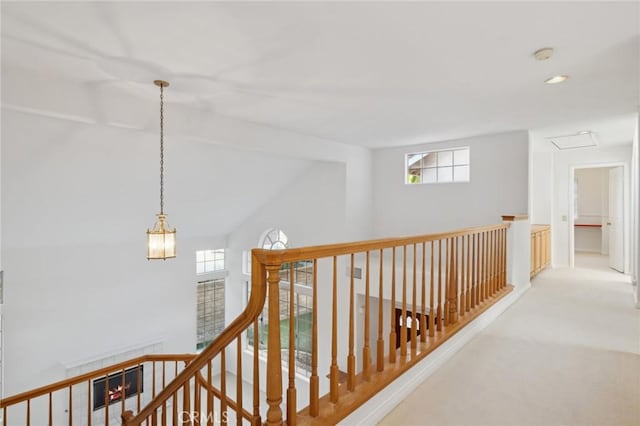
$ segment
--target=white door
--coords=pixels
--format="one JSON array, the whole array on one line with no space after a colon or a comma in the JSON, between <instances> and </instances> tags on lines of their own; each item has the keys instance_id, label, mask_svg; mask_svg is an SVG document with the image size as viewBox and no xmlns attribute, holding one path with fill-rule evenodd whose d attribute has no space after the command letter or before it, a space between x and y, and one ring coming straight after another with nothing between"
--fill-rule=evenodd
<instances>
[{"instance_id":1,"label":"white door","mask_svg":"<svg viewBox=\"0 0 640 426\"><path fill-rule=\"evenodd\" d=\"M615 167L609 170L609 214L607 224L609 231L609 266L614 269L620 272L624 272L624 259L623 208L623 171L622 167Z\"/></svg>"}]
</instances>

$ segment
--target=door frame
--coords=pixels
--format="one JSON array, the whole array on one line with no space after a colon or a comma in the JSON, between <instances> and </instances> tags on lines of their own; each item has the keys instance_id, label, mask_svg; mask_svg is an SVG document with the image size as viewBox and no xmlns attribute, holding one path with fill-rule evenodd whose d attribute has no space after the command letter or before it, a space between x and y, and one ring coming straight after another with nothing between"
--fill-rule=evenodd
<instances>
[{"instance_id":1,"label":"door frame","mask_svg":"<svg viewBox=\"0 0 640 426\"><path fill-rule=\"evenodd\" d=\"M623 173L623 186L622 190L623 202L623 256L624 274L629 273L629 252L630 212L629 186L630 180L628 165L624 162L608 162L604 163L595 163L575 165L570 165L569 188L568 195L569 201L568 217L569 253L569 268L575 268L575 221L573 213L575 209L574 195L575 187L575 171L580 169L608 168L621 166Z\"/></svg>"}]
</instances>

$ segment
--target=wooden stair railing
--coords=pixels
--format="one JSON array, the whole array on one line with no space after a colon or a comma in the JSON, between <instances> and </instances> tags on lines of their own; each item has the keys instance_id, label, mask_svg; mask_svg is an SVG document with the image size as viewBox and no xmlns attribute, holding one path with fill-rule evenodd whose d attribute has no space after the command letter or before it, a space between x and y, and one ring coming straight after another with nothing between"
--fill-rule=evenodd
<instances>
[{"instance_id":1,"label":"wooden stair railing","mask_svg":"<svg viewBox=\"0 0 640 426\"><path fill-rule=\"evenodd\" d=\"M266 425L336 424L446 341L479 315L511 291L512 287L507 284L507 232L510 224L499 224L444 233L281 250L252 249L252 274L250 298L246 309L198 356L188 356L188 364L157 392L146 406L122 407L122 425L188 425L239 424ZM300 398L296 370L296 344L294 303L282 305L281 295L286 293L289 300L293 300L296 285L281 286L283 280L295 284L303 277L310 277L312 303L309 388L304 398ZM267 333L266 364L266 397L260 392L261 350L253 350L252 361L243 367L243 333L252 325L254 345L259 345L261 332ZM29 425L29 395L23 394L2 401L6 424L6 407L19 401L27 403L27 425ZM92 373L86 380L125 368L119 365ZM282 320L288 323L288 343L286 348L281 343ZM250 370L246 382L250 382L251 395L244 395L243 370ZM266 324L259 324L258 319L266 306L268 312ZM235 367L228 368L228 352L235 355ZM362 329L362 342L356 349L357 329ZM38 395L48 395L51 387L38 389ZM324 291L324 300L332 300L321 304L317 295ZM303 407L298 403L308 397L308 405ZM235 371L235 381L229 379L229 371ZM282 351L287 351L286 363L282 362ZM362 319L356 318L356 311L363 313ZM337 307L344 302L345 310ZM319 356L321 347L326 355ZM371 308L377 304L376 314ZM319 331L320 320L324 327Z\"/></svg>"},{"instance_id":2,"label":"wooden stair railing","mask_svg":"<svg viewBox=\"0 0 640 426\"><path fill-rule=\"evenodd\" d=\"M143 380L152 397L184 368L196 355L192 354L163 354L161 355L145 355L54 383L0 400L0 405L2 412L2 425L54 425L54 419L59 420L59 413L64 409L66 419L64 423L71 425L80 423L88 425L103 424L107 426L115 419L119 420L126 406L141 409L143 393L139 392L127 400L125 389L123 397L110 400L109 390L121 386L125 388L124 380L128 371L135 370L138 382L135 386L140 390ZM91 384L100 379L104 379L104 389L100 389L105 395L103 414L97 417L94 413L95 388ZM121 379L116 382L109 383L109 378L119 374ZM82 412L73 408L79 400L82 404ZM147 383L150 377L152 383Z\"/></svg>"},{"instance_id":3,"label":"wooden stair railing","mask_svg":"<svg viewBox=\"0 0 640 426\"><path fill-rule=\"evenodd\" d=\"M280 327L268 327L266 402L266 425L336 424L417 363L512 290L507 283L507 232L510 224L500 224L436 234L283 250L269 250L253 249L252 264L259 262L267 271L268 301L268 324L279 324L281 320L279 295L282 265L288 265L293 283L295 262L313 263L312 358L309 382L309 405L299 410L297 406L297 389L294 377L296 369L295 340L291 335L288 340L288 360L283 371ZM320 367L318 359L318 313L330 311L330 330L324 338L324 345L331 345L331 356ZM356 314L359 308L363 313L363 347L356 348ZM317 291L332 291L332 306L318 306ZM377 285L377 315L372 316L371 286ZM327 395L320 396L319 383L328 371ZM348 299L348 312L338 313L339 300ZM296 320L292 309L287 319L290 332ZM282 372L288 372L287 391L283 394ZM357 307L356 293L364 297L363 306ZM340 339L340 329L346 327L347 338ZM385 339L385 318L389 325L389 337ZM340 371L346 371L346 381L341 384ZM356 262L360 265L360 273L356 273ZM371 335L372 328L377 330L376 336ZM348 274L337 273L346 269ZM396 323L396 310L400 313ZM324 279L317 279L320 272ZM375 363L372 355L375 347Z\"/></svg>"}]
</instances>

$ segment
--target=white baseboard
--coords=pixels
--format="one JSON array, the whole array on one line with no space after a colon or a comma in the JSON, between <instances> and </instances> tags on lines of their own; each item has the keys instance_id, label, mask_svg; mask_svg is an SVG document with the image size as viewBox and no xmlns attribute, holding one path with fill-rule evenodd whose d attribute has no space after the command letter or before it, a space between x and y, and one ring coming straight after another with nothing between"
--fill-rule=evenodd
<instances>
[{"instance_id":1,"label":"white baseboard","mask_svg":"<svg viewBox=\"0 0 640 426\"><path fill-rule=\"evenodd\" d=\"M410 370L411 372L401 376L340 422L339 425L346 426L359 425L363 426L377 424L403 400L408 396L425 380L439 368L467 343L478 334L524 294L531 286L530 281L524 286L516 289L474 320L429 355Z\"/></svg>"}]
</instances>

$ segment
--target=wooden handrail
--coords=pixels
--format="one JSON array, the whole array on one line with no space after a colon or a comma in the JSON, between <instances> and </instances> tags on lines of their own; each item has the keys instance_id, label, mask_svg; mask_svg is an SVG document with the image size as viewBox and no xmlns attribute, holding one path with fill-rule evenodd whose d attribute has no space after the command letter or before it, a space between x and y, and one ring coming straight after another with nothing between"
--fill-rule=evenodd
<instances>
[{"instance_id":1,"label":"wooden handrail","mask_svg":"<svg viewBox=\"0 0 640 426\"><path fill-rule=\"evenodd\" d=\"M120 371L129 367L141 364L145 362L180 361L188 362L195 358L197 354L149 354L130 359L117 364L95 370L81 375L66 379L47 385L11 396L0 400L0 408L8 407L25 401L43 396L63 389L67 389L71 386L96 378L104 376L115 371Z\"/></svg>"},{"instance_id":2,"label":"wooden handrail","mask_svg":"<svg viewBox=\"0 0 640 426\"><path fill-rule=\"evenodd\" d=\"M356 242L313 246L281 250L253 249L251 254L261 263L275 266L285 263L306 260L316 258L322 258L352 254L407 245L420 244L424 242L428 242L474 234L501 229L511 226L507 223L505 224L500 224L460 229L455 231L424 235L367 240Z\"/></svg>"},{"instance_id":3,"label":"wooden handrail","mask_svg":"<svg viewBox=\"0 0 640 426\"><path fill-rule=\"evenodd\" d=\"M208 362L214 358L245 330L250 326L262 311L266 297L266 289L263 284L266 279L266 268L252 255L252 282L250 298L244 311L205 349L188 365L148 404L132 418L128 412L123 417L124 425L139 425L156 411L159 407L193 378Z\"/></svg>"}]
</instances>

